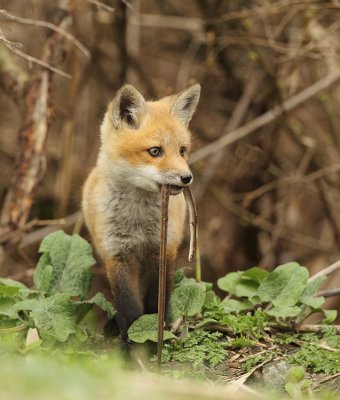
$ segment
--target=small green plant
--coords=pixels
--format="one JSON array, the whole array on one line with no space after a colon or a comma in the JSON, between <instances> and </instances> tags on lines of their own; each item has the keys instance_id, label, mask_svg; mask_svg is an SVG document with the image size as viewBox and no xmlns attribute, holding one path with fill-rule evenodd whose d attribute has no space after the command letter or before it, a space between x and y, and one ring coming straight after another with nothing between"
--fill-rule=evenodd
<instances>
[{"instance_id":1,"label":"small green plant","mask_svg":"<svg viewBox=\"0 0 340 400\"><path fill-rule=\"evenodd\" d=\"M67 235L61 230L48 235L42 242L38 251L42 254L34 274L35 289L30 289L21 283L8 279L0 278L0 332L15 329L19 326L23 329L36 328L42 339L53 339L59 342L65 342L71 335L75 335L79 338L86 337L86 332L79 327L79 323L95 304L105 311L111 319L115 314L115 310L100 292L88 300L92 279L92 273L90 269L95 263L90 245L78 235Z\"/></svg>"},{"instance_id":2,"label":"small green plant","mask_svg":"<svg viewBox=\"0 0 340 400\"><path fill-rule=\"evenodd\" d=\"M311 386L312 382L310 379L305 379L305 371L303 367L291 367L288 371L286 379L285 389L292 399L298 398L302 398L304 393L305 393L307 388Z\"/></svg>"},{"instance_id":3,"label":"small green plant","mask_svg":"<svg viewBox=\"0 0 340 400\"><path fill-rule=\"evenodd\" d=\"M268 321L274 321L282 324L286 324L292 322L297 323L301 322L313 313L323 313L325 317L323 323L329 323L333 322L337 314L335 310L325 310L320 307L325 301L324 297L317 296L317 292L324 281L325 277L321 277L309 283L308 281L309 275L308 270L295 262L292 262L279 266L270 272L257 267L254 267L246 271L233 272L218 280L218 287L237 299L226 298L223 302L224 307L227 312L236 314L261 308L268 317Z\"/></svg>"},{"instance_id":4,"label":"small green plant","mask_svg":"<svg viewBox=\"0 0 340 400\"><path fill-rule=\"evenodd\" d=\"M314 372L319 372L327 374L335 374L340 372L340 350L336 350L332 351L328 350L318 347L314 344L306 344L301 347L298 351L291 356L288 356L288 361L292 364L303 366L309 369Z\"/></svg>"},{"instance_id":5,"label":"small green plant","mask_svg":"<svg viewBox=\"0 0 340 400\"><path fill-rule=\"evenodd\" d=\"M211 367L215 367L221 362L225 360L227 356L227 352L226 348L227 344L223 338L223 334L219 332L211 332L198 329L190 332L182 340L176 340L169 344L165 344L162 355L162 362L176 361L188 363L195 369L201 368L205 364Z\"/></svg>"}]
</instances>

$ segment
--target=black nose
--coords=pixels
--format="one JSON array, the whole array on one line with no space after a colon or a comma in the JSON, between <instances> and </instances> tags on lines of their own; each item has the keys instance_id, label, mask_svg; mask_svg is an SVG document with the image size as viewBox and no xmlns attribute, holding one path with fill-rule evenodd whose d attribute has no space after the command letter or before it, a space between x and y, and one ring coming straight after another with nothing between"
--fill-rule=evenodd
<instances>
[{"instance_id":1,"label":"black nose","mask_svg":"<svg viewBox=\"0 0 340 400\"><path fill-rule=\"evenodd\" d=\"M190 183L192 179L192 175L191 174L189 175L183 175L181 176L181 180L183 184L188 184Z\"/></svg>"}]
</instances>

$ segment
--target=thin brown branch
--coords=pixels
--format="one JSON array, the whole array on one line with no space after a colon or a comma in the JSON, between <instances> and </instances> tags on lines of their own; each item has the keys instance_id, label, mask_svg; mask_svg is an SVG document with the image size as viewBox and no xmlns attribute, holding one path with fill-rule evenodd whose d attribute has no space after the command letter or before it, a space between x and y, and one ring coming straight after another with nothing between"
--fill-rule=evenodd
<instances>
[{"instance_id":1,"label":"thin brown branch","mask_svg":"<svg viewBox=\"0 0 340 400\"><path fill-rule=\"evenodd\" d=\"M272 190L284 187L290 185L305 185L313 182L325 176L337 173L340 171L340 162L320 169L309 174L303 176L295 174L291 176L287 176L277 180L269 182L250 192L247 192L231 194L230 197L233 200L241 200L246 197L248 203L249 202L259 197Z\"/></svg>"},{"instance_id":2,"label":"thin brown branch","mask_svg":"<svg viewBox=\"0 0 340 400\"><path fill-rule=\"evenodd\" d=\"M330 381L335 379L340 376L340 372L337 373L329 376L328 376L315 383L313 386L313 390L314 389L322 384Z\"/></svg>"},{"instance_id":3,"label":"thin brown branch","mask_svg":"<svg viewBox=\"0 0 340 400\"><path fill-rule=\"evenodd\" d=\"M30 63L36 64L45 68L52 72L56 73L56 74L68 79L70 79L71 75L66 73L58 68L55 67L46 62L36 58L18 49L9 47L7 46L10 50L18 56L26 60Z\"/></svg>"},{"instance_id":4,"label":"thin brown branch","mask_svg":"<svg viewBox=\"0 0 340 400\"><path fill-rule=\"evenodd\" d=\"M12 55L9 49L4 46L0 46L0 86L6 94L12 98L16 103L21 104L23 96L23 92L28 80L28 75L26 71L14 60ZM0 31L1 34L1 28Z\"/></svg>"},{"instance_id":5,"label":"thin brown branch","mask_svg":"<svg viewBox=\"0 0 340 400\"><path fill-rule=\"evenodd\" d=\"M227 134L235 129L240 126L245 117L248 110L249 106L258 87L261 80L260 76L255 76L247 83L242 95L235 108L229 121L224 130L224 134ZM208 165L203 174L198 186L196 190L196 198L198 202L199 202L216 171L221 162L224 158L225 154L225 149L221 149L213 154L210 159Z\"/></svg>"},{"instance_id":6,"label":"thin brown branch","mask_svg":"<svg viewBox=\"0 0 340 400\"><path fill-rule=\"evenodd\" d=\"M53 224L48 225L44 227L25 234L20 243L20 248L25 248L40 242L44 237L60 228L61 225L65 229L69 228L74 227L74 233L79 233L76 232L78 221L82 220L82 215L81 211L78 211L69 215L62 219L63 223L62 225Z\"/></svg>"},{"instance_id":7,"label":"thin brown branch","mask_svg":"<svg viewBox=\"0 0 340 400\"><path fill-rule=\"evenodd\" d=\"M311 277L309 278L309 282L311 282L323 276L327 276L336 271L339 269L340 269L340 261L337 261L324 269L320 271Z\"/></svg>"},{"instance_id":8,"label":"thin brown branch","mask_svg":"<svg viewBox=\"0 0 340 400\"><path fill-rule=\"evenodd\" d=\"M220 203L224 207L230 212L248 223L253 226L256 226L262 230L271 234L275 231L275 225L270 222L264 218L258 215L256 215L250 212L231 201L228 196L225 195L219 190L215 187L212 187L212 194ZM290 241L303 246L313 249L326 252L331 250L331 246L330 244L296 232L288 231L282 231L278 233L278 238Z\"/></svg>"},{"instance_id":9,"label":"thin brown branch","mask_svg":"<svg viewBox=\"0 0 340 400\"><path fill-rule=\"evenodd\" d=\"M86 0L90 3L96 5L98 9L102 9L109 12L114 12L115 10L114 8L100 1L96 0Z\"/></svg>"},{"instance_id":10,"label":"thin brown branch","mask_svg":"<svg viewBox=\"0 0 340 400\"><path fill-rule=\"evenodd\" d=\"M247 136L257 130L267 125L285 113L289 112L321 91L329 87L340 79L340 71L336 71L331 73L284 102L282 104L275 107L243 126L229 133L224 135L217 140L194 152L190 158L190 164L196 163L224 147L229 145Z\"/></svg>"},{"instance_id":11,"label":"thin brown branch","mask_svg":"<svg viewBox=\"0 0 340 400\"><path fill-rule=\"evenodd\" d=\"M90 51L76 38L72 34L68 32L64 29L59 26L54 24L47 21L31 19L27 18L19 17L9 13L6 10L0 9L0 15L10 20L18 23L23 24L41 27L47 28L58 33L63 36L72 43L88 58L90 58Z\"/></svg>"},{"instance_id":12,"label":"thin brown branch","mask_svg":"<svg viewBox=\"0 0 340 400\"><path fill-rule=\"evenodd\" d=\"M326 298L334 296L340 295L340 288L332 288L334 289L329 289L323 290L318 292L317 296L322 296Z\"/></svg>"},{"instance_id":13,"label":"thin brown branch","mask_svg":"<svg viewBox=\"0 0 340 400\"><path fill-rule=\"evenodd\" d=\"M161 358L163 346L164 328L165 317L166 277L166 267L167 269L166 262L167 236L168 218L168 209L170 190L170 185L162 185L161 192L161 219L160 224L161 228L160 237L160 248L159 271L158 303L158 342L157 351L158 365L160 366L161 362Z\"/></svg>"}]
</instances>

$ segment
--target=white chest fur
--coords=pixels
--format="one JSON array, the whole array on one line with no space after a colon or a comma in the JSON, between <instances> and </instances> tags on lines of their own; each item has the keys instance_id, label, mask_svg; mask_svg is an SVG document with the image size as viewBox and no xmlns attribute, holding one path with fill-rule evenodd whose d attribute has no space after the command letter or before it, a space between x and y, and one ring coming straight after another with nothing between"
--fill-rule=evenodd
<instances>
[{"instance_id":1,"label":"white chest fur","mask_svg":"<svg viewBox=\"0 0 340 400\"><path fill-rule=\"evenodd\" d=\"M105 195L97 205L99 213L104 217L104 221L103 244L105 251L114 256L117 255L132 254L141 255L151 249L159 249L160 225L160 193L147 191L135 187L129 184L120 182L112 182L108 183L105 189ZM172 230L170 221L168 243L172 241Z\"/></svg>"}]
</instances>

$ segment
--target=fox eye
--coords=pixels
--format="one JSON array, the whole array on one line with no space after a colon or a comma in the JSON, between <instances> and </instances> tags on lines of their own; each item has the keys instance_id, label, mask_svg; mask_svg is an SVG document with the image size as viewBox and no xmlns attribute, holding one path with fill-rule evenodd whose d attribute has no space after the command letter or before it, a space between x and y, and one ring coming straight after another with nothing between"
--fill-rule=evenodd
<instances>
[{"instance_id":1,"label":"fox eye","mask_svg":"<svg viewBox=\"0 0 340 400\"><path fill-rule=\"evenodd\" d=\"M162 155L163 153L163 151L161 147L153 147L147 150L149 154L153 157L158 157Z\"/></svg>"},{"instance_id":2,"label":"fox eye","mask_svg":"<svg viewBox=\"0 0 340 400\"><path fill-rule=\"evenodd\" d=\"M183 157L185 154L186 148L185 147L181 147L179 153L180 151L180 155Z\"/></svg>"}]
</instances>

